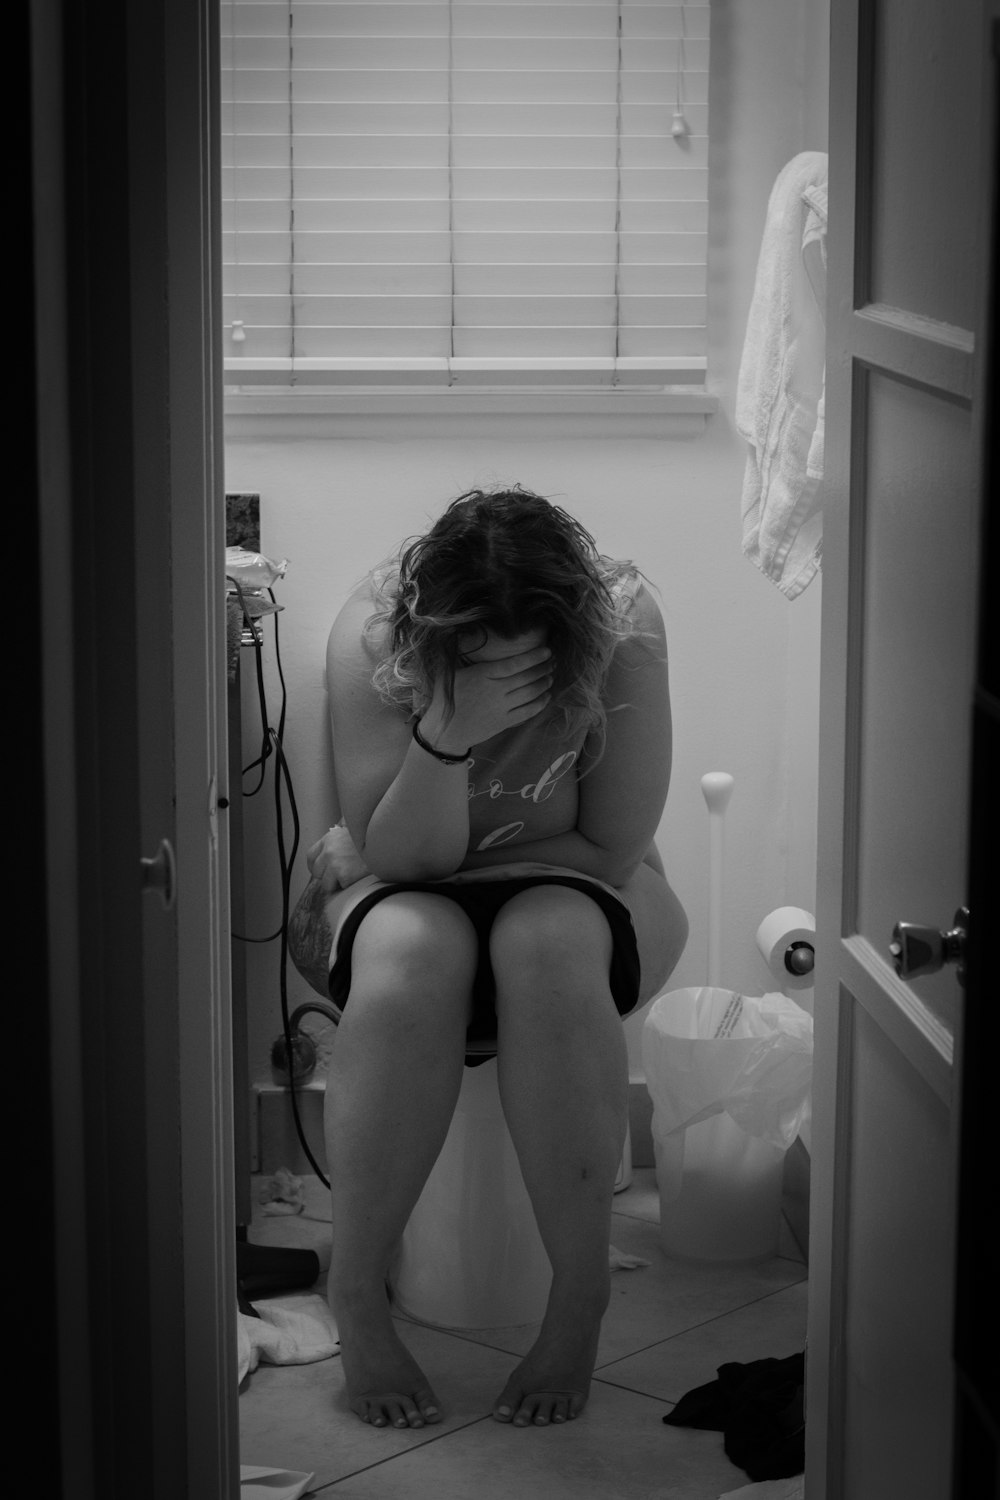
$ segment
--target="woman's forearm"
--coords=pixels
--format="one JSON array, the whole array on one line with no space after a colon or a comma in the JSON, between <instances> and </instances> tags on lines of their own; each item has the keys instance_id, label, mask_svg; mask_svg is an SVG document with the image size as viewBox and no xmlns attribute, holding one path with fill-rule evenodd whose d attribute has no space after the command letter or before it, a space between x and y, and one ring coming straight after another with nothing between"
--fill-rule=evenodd
<instances>
[{"instance_id":1,"label":"woman's forearm","mask_svg":"<svg viewBox=\"0 0 1000 1500\"><path fill-rule=\"evenodd\" d=\"M536 840L501 845L485 850L470 852L462 863L462 869L475 869L521 861L547 863L578 871L616 887L624 885L642 862L645 851L611 851L596 844L577 831L572 831Z\"/></svg>"},{"instance_id":2,"label":"woman's forearm","mask_svg":"<svg viewBox=\"0 0 1000 1500\"><path fill-rule=\"evenodd\" d=\"M464 760L448 766L412 741L399 771L371 815L361 853L372 872L384 880L431 880L443 878L456 872L465 857L469 837L468 774Z\"/></svg>"}]
</instances>

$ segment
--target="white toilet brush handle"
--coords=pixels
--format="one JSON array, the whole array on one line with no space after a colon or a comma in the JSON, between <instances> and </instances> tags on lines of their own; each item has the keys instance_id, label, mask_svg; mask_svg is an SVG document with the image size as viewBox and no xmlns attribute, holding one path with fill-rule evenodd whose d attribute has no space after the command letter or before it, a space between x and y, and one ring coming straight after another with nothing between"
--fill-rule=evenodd
<instances>
[{"instance_id":1,"label":"white toilet brush handle","mask_svg":"<svg viewBox=\"0 0 1000 1500\"><path fill-rule=\"evenodd\" d=\"M734 787L734 778L730 774L722 772L709 772L701 778L701 787L709 813L710 833L707 980L709 987L718 987L720 978L721 956L722 888L724 857L724 815Z\"/></svg>"}]
</instances>

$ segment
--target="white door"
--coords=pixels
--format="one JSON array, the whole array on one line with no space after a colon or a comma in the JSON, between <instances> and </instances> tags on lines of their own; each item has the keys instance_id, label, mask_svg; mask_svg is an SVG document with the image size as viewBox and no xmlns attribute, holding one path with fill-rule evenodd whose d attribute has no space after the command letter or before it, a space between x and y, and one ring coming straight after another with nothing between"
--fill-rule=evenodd
<instances>
[{"instance_id":1,"label":"white door","mask_svg":"<svg viewBox=\"0 0 1000 1500\"><path fill-rule=\"evenodd\" d=\"M898 977L890 947L899 920L947 930L966 898L970 725L974 672L981 414L975 397L974 336L983 316L986 5L980 0L833 0L831 22L829 287L818 924L806 1472L807 1500L943 1500L951 1491L954 1162L952 1097L953 1056L963 997L955 964L927 976Z\"/></svg>"}]
</instances>

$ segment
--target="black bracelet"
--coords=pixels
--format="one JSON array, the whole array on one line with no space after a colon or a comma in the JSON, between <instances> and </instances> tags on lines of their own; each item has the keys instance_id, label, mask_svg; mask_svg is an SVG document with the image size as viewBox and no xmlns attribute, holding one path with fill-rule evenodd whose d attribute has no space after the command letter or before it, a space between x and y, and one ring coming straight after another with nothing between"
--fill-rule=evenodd
<instances>
[{"instance_id":1,"label":"black bracelet","mask_svg":"<svg viewBox=\"0 0 1000 1500\"><path fill-rule=\"evenodd\" d=\"M472 747L459 756L449 755L437 750L426 741L419 732L420 719L414 719L412 735L416 743L423 749L445 765L458 765L468 760Z\"/></svg>"}]
</instances>

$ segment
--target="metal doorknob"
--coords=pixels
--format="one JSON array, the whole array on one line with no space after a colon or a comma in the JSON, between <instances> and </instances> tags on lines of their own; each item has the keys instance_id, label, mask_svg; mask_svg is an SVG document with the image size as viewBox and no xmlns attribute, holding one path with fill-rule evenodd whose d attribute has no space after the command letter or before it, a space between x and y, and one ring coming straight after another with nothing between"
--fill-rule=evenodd
<instances>
[{"instance_id":1,"label":"metal doorknob","mask_svg":"<svg viewBox=\"0 0 1000 1500\"><path fill-rule=\"evenodd\" d=\"M969 909L961 906L955 913L953 929L941 930L917 924L902 922L896 924L889 950L893 958L896 974L907 979L936 972L949 963L957 963L957 978L964 984L965 972L964 965L968 933Z\"/></svg>"},{"instance_id":2,"label":"metal doorknob","mask_svg":"<svg viewBox=\"0 0 1000 1500\"><path fill-rule=\"evenodd\" d=\"M176 898L176 864L174 852L169 841L163 838L155 857L140 859L143 891L156 891L160 893L164 908L168 910L173 908Z\"/></svg>"}]
</instances>

